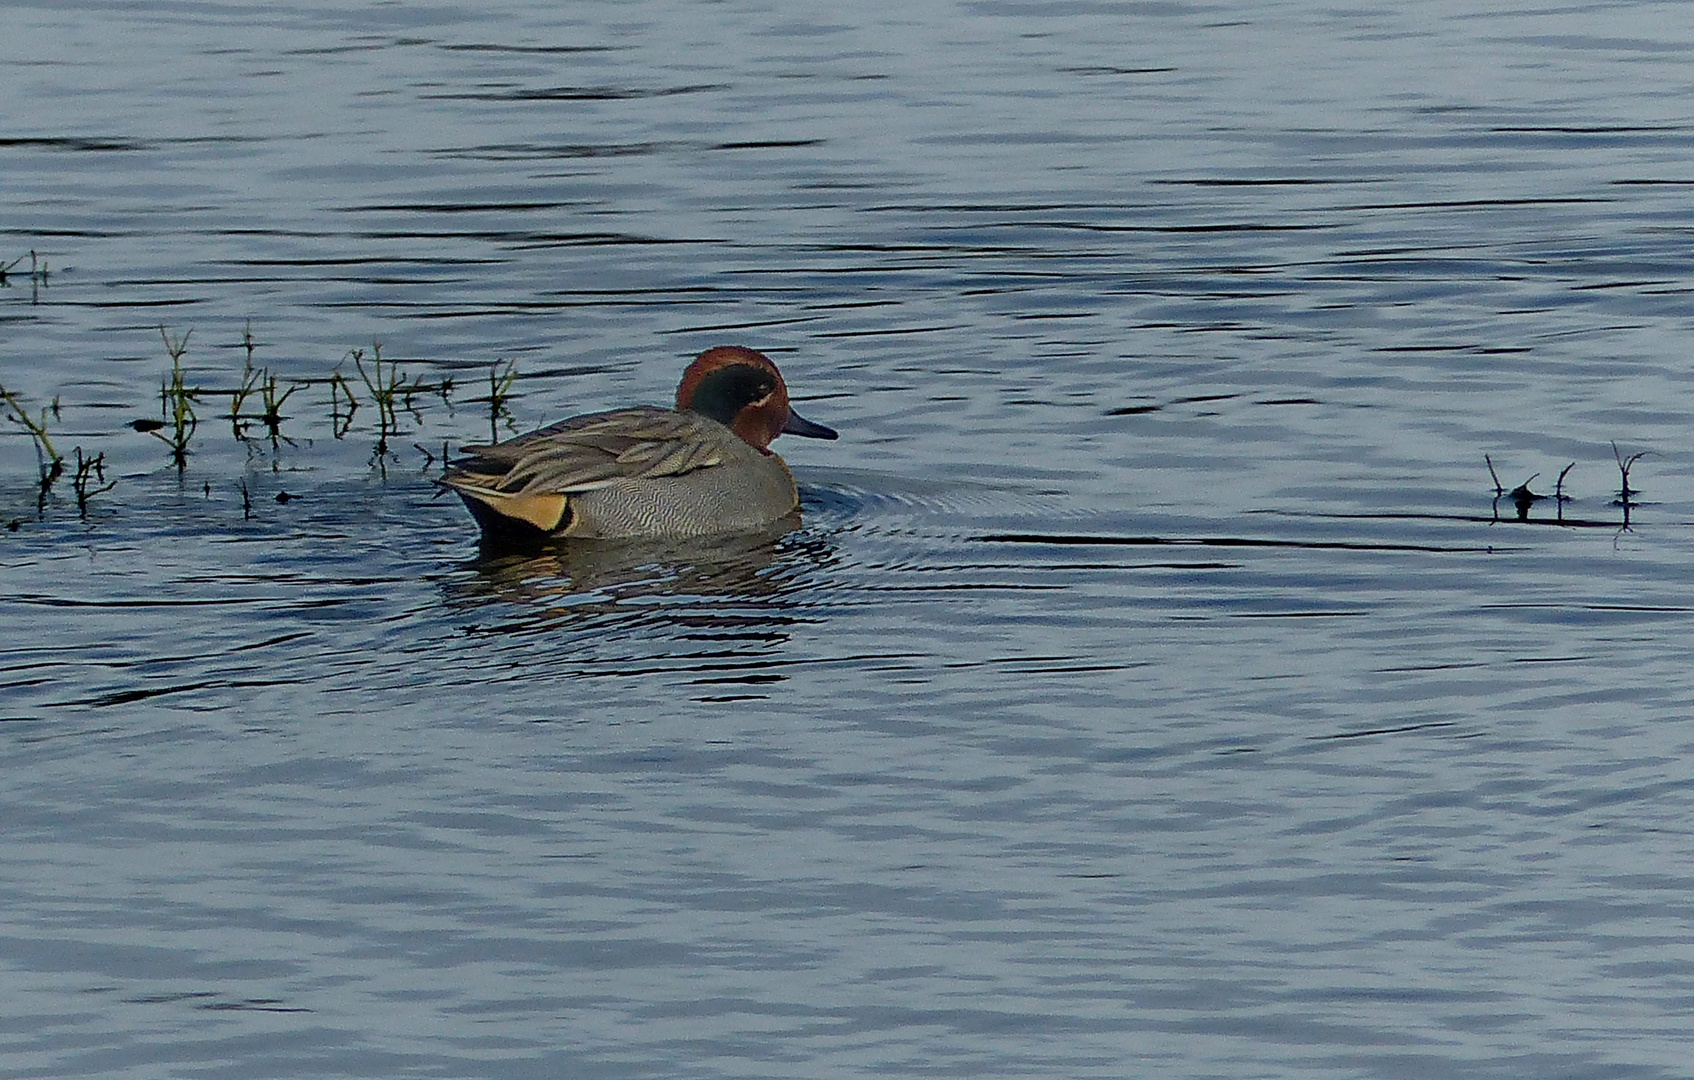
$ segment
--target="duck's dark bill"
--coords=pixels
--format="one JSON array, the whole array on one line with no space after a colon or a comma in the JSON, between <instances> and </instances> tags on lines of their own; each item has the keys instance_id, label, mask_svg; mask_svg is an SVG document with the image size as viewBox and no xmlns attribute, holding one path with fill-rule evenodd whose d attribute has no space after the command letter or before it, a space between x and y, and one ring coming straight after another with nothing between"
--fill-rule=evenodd
<instances>
[{"instance_id":1,"label":"duck's dark bill","mask_svg":"<svg viewBox=\"0 0 1694 1080\"><path fill-rule=\"evenodd\" d=\"M791 409L787 423L783 429L785 433L807 437L831 440L839 439L838 433L830 428L805 419Z\"/></svg>"}]
</instances>

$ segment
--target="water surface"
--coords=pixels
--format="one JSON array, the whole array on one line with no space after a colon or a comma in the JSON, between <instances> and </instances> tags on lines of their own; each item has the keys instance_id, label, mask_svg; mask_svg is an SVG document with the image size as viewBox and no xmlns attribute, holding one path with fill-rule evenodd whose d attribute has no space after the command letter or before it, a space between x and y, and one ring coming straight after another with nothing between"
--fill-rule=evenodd
<instances>
[{"instance_id":1,"label":"water surface","mask_svg":"<svg viewBox=\"0 0 1694 1080\"><path fill-rule=\"evenodd\" d=\"M0 735L4 740L0 1059L14 1076L667 1076L1673 1077L1683 1075L1694 940L1689 922L1690 472L1692 36L1678 6L1644 3L1501 9L1453 2L1385 12L1306 5L928 3L815 16L757 3L360 6L298 0L267 5L14 3L2 13L0 383L48 425L57 448L103 454L108 483L80 512L67 476L42 500L31 438L11 422L0 446ZM804 526L778 537L485 560L465 512L433 489L445 451L593 408L666 399L690 354L729 341L770 351L806 414L843 431L840 443L779 442L802 483ZM189 384L205 390L184 466L132 421L157 418L168 343L182 341ZM277 434L222 418L248 363L292 387ZM378 351L417 392L386 424L361 377ZM488 377L516 366L507 414L490 417ZM1547 495L1519 518L1500 486ZM363 403L348 417L335 372Z\"/></svg>"}]
</instances>

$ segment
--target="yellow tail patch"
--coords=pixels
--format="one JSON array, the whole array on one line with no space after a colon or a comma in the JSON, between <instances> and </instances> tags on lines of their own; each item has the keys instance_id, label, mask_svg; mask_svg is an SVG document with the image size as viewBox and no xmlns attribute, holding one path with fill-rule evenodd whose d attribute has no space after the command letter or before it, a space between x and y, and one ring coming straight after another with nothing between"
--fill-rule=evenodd
<instances>
[{"instance_id":1,"label":"yellow tail patch","mask_svg":"<svg viewBox=\"0 0 1694 1080\"><path fill-rule=\"evenodd\" d=\"M525 522L545 532L550 532L559 526L565 515L567 507L567 496L560 494L547 493L539 494L509 495L482 491L470 491L460 488L462 492L476 499L501 516Z\"/></svg>"}]
</instances>

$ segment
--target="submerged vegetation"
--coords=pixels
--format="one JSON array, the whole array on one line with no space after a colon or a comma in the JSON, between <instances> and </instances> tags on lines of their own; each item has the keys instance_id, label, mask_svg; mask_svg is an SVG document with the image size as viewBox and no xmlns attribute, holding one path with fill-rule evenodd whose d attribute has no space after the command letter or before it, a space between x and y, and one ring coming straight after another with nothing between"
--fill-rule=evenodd
<instances>
[{"instance_id":1,"label":"submerged vegetation","mask_svg":"<svg viewBox=\"0 0 1694 1080\"><path fill-rule=\"evenodd\" d=\"M161 386L161 410L163 417L161 428L149 432L171 447L173 461L181 473L185 468L190 440L199 422L193 404L200 390L189 388L185 382L186 374L182 362L192 330L174 339L162 325L160 333L173 367Z\"/></svg>"},{"instance_id":2,"label":"submerged vegetation","mask_svg":"<svg viewBox=\"0 0 1694 1080\"><path fill-rule=\"evenodd\" d=\"M258 361L259 345L249 321L239 340L243 363L233 382L218 386L216 373L193 363L189 352L193 328L177 333L167 326L157 327L168 365L160 377L158 415L129 421L125 426L163 442L178 476L185 476L199 433L201 416L217 415L229 422L230 436L243 446L270 446L272 471L281 470L277 452L296 443L284 430L293 417L284 407L306 400L314 387L327 391L322 418L334 440L345 440L355 432L356 413L372 417L375 425L371 464L383 476L399 460L393 441L407 430L424 427L424 408L433 401L453 412L455 381L450 375L432 381L384 355L381 342L348 350L326 375L305 378L284 376ZM58 397L37 409L8 388L0 385L0 418L29 435L38 459L37 517L45 516L59 481L69 472L77 513L86 518L93 500L117 486L105 451L73 447L71 461L55 447L54 430L62 412ZM472 401L487 404L491 432L509 418L517 369L509 360L489 365L489 395ZM422 456L424 470L444 466L454 439L442 439L438 455L417 442L411 444ZM238 482L245 517L251 517L253 504L245 478ZM227 409L204 412L220 399L228 399ZM0 266L0 285L17 263ZM46 280L43 264L30 272ZM15 530L21 522L10 519L8 528Z\"/></svg>"},{"instance_id":3,"label":"submerged vegetation","mask_svg":"<svg viewBox=\"0 0 1694 1080\"><path fill-rule=\"evenodd\" d=\"M1635 464L1649 452L1641 451L1626 456L1613 440L1611 447L1621 478L1620 492L1610 505L1622 508L1621 522L1607 522L1575 518L1567 519L1564 510L1574 498L1565 492L1566 479L1576 466L1576 461L1565 465L1558 474L1552 496L1532 491L1531 485L1541 474L1535 473L1509 491L1501 480L1491 455L1485 454L1484 459L1494 487L1493 520L1500 523L1500 502L1509 499L1517 521L1528 523L1532 521L1530 513L1536 504L1551 498L1556 507L1554 519L1539 523L1587 527L1619 525L1626 530L1631 527L1631 508L1641 504L1634 498L1641 492L1630 487L1630 473Z\"/></svg>"},{"instance_id":4,"label":"submerged vegetation","mask_svg":"<svg viewBox=\"0 0 1694 1080\"><path fill-rule=\"evenodd\" d=\"M45 259L38 256L37 250L31 249L27 255L30 265L26 275L32 290L32 302L38 302L40 290L48 284L49 276L49 268ZM19 256L8 262L0 264L0 288L9 287L14 272L22 263L24 256Z\"/></svg>"},{"instance_id":5,"label":"submerged vegetation","mask_svg":"<svg viewBox=\"0 0 1694 1080\"><path fill-rule=\"evenodd\" d=\"M283 408L324 391L322 421L337 442L351 437L361 410L376 423L370 465L384 477L399 460L393 445L409 421L417 431L425 425L424 408L433 399L453 413L455 381L448 375L431 382L384 355L381 341L348 350L326 375L288 378L256 362L259 346L249 321L239 340L244 362L232 386L205 385L188 358L192 327L178 334L162 324L157 330L170 366L161 374L158 417L132 420L125 426L162 441L179 476L185 476L199 427L200 409L214 399L227 398L231 437L249 448L270 445L272 471L280 471L280 448L297 444L283 430L292 417ZM0 419L28 435L37 456L36 517L45 517L56 486L70 469L70 485L79 516L87 519L93 499L116 488L106 451L74 445L69 459L56 447L53 428L61 419L60 399L36 407L0 384ZM1538 472L1508 490L1490 454L1483 455L1493 486L1493 512L1490 521L1584 527L1617 526L1619 522L1566 517L1567 480L1577 463L1566 464L1558 474L1551 495L1533 491ZM518 374L515 362L500 358L487 367L487 394L465 399L466 404L486 407L489 441L499 442L502 427L516 431L511 411ZM1621 508L1621 527L1628 530L1642 491L1632 486L1632 470L1649 452L1626 453L1614 442L1611 447L1621 483L1610 505ZM446 468L454 438L441 438L438 453L416 440L409 444L422 458L421 471ZM246 478L236 481L246 519L253 516L253 501ZM31 253L30 279L39 287L47 281L48 268ZM1551 518L1531 518L1533 507L1550 499L1555 509ZM21 261L0 265L0 287ZM1512 518L1501 518L1502 501L1513 507ZM285 504L298 496L281 492L275 501ZM7 519L6 528L16 532L22 521ZM342 369L351 363L351 377Z\"/></svg>"},{"instance_id":6,"label":"submerged vegetation","mask_svg":"<svg viewBox=\"0 0 1694 1080\"><path fill-rule=\"evenodd\" d=\"M228 414L234 438L247 440L249 427L256 422L263 425L271 442L275 444L281 440L280 427L285 418L281 410L286 401L306 384L292 382L284 389L275 373L253 365L256 346L250 321L245 327L241 341L245 352L243 372L240 383L231 395L231 406ZM248 411L248 404L256 393L262 408L256 415Z\"/></svg>"},{"instance_id":7,"label":"submerged vegetation","mask_svg":"<svg viewBox=\"0 0 1694 1080\"><path fill-rule=\"evenodd\" d=\"M7 419L23 427L32 439L38 460L41 492L44 497L63 472L64 459L54 446L49 433L49 412L56 417L59 411L57 398L51 405L42 408L38 416L32 416L28 408L23 405L17 395L0 385L0 400L5 406Z\"/></svg>"},{"instance_id":8,"label":"submerged vegetation","mask_svg":"<svg viewBox=\"0 0 1694 1080\"><path fill-rule=\"evenodd\" d=\"M6 419L24 428L34 444L38 462L37 513L44 513L52 489L65 473L66 460L54 446L49 429L49 415L56 421L60 415L60 404L57 398L33 416L16 394L0 386L0 402L4 403ZM90 500L96 495L111 489L114 485L106 479L104 452L88 455L80 445L73 448L75 464L71 480L79 515L86 518Z\"/></svg>"},{"instance_id":9,"label":"submerged vegetation","mask_svg":"<svg viewBox=\"0 0 1694 1080\"><path fill-rule=\"evenodd\" d=\"M33 442L38 464L37 505L37 516L44 514L51 490L63 473L64 459L54 446L48 428L48 417L50 412L56 416L58 412L57 398L51 406L43 407L38 416L33 416L14 393L0 385L0 402L4 402L6 419L23 427ZM9 530L16 531L19 524L15 519L7 522ZM79 446L76 451L80 462L81 451Z\"/></svg>"},{"instance_id":10,"label":"submerged vegetation","mask_svg":"<svg viewBox=\"0 0 1694 1080\"><path fill-rule=\"evenodd\" d=\"M369 353L371 366L365 367L366 353L362 348L351 349L343 360L350 359L366 390L369 402L376 408L378 421L378 438L375 450L375 463L384 468L389 454L388 440L399 433L399 414L403 410L420 423L422 419L416 405L416 397L427 394L438 394L444 403L449 403L453 380L445 378L434 384L425 383L421 377L408 378L395 361L388 361L385 370L381 342L373 342ZM343 396L349 404L347 415L349 422L358 402L350 383L339 374L339 364L332 383L332 410Z\"/></svg>"},{"instance_id":11,"label":"submerged vegetation","mask_svg":"<svg viewBox=\"0 0 1694 1080\"><path fill-rule=\"evenodd\" d=\"M499 424L504 418L510 425L511 417L508 404L512 396L512 387L516 377L516 361L504 361L504 368L498 360L489 371L489 394L486 400L489 406L490 443L499 442Z\"/></svg>"},{"instance_id":12,"label":"submerged vegetation","mask_svg":"<svg viewBox=\"0 0 1694 1080\"><path fill-rule=\"evenodd\" d=\"M116 482L106 480L104 452L86 458L82 449L79 445L75 449L76 465L72 480L79 516L86 518L90 501L93 496L111 490Z\"/></svg>"}]
</instances>

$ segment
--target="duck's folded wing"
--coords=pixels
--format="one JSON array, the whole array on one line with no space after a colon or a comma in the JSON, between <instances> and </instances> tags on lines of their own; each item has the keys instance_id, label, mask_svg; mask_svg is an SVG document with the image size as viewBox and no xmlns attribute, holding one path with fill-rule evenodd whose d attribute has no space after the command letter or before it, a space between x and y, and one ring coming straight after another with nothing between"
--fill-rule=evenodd
<instances>
[{"instance_id":1,"label":"duck's folded wing","mask_svg":"<svg viewBox=\"0 0 1694 1080\"><path fill-rule=\"evenodd\" d=\"M721 439L703 418L670 410L645 407L577 417L490 447L465 447L466 454L443 479L444 484L465 491L494 495L569 494L605 487L627 479L677 476L724 463Z\"/></svg>"}]
</instances>

